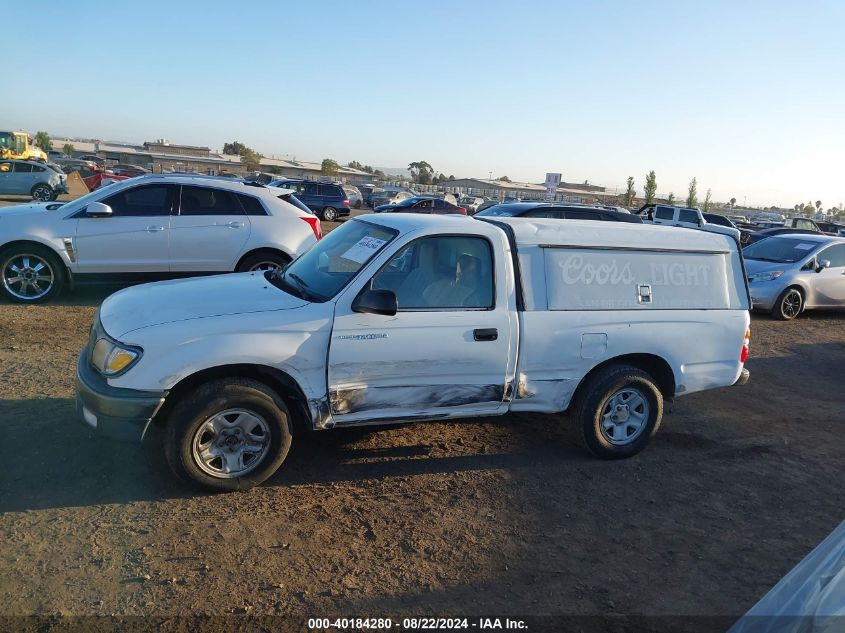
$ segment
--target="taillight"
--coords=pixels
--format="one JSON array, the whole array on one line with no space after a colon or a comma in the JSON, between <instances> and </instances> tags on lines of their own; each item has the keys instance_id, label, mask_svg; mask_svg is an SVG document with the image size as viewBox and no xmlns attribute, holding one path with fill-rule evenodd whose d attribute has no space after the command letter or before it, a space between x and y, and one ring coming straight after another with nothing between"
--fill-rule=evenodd
<instances>
[{"instance_id":1,"label":"taillight","mask_svg":"<svg viewBox=\"0 0 845 633\"><path fill-rule=\"evenodd\" d=\"M740 356L740 362L745 363L749 355L750 333L750 329L746 329Z\"/></svg>"},{"instance_id":2,"label":"taillight","mask_svg":"<svg viewBox=\"0 0 845 633\"><path fill-rule=\"evenodd\" d=\"M467 213L467 211L465 207L459 207L459 213L466 215Z\"/></svg>"},{"instance_id":3,"label":"taillight","mask_svg":"<svg viewBox=\"0 0 845 633\"><path fill-rule=\"evenodd\" d=\"M300 216L300 218L309 224L317 240L321 239L323 235L321 227L321 223L319 218L312 216Z\"/></svg>"},{"instance_id":4,"label":"taillight","mask_svg":"<svg viewBox=\"0 0 845 633\"><path fill-rule=\"evenodd\" d=\"M343 200L343 205L347 207L351 206L350 205L350 203L348 199L344 199L346 200Z\"/></svg>"}]
</instances>

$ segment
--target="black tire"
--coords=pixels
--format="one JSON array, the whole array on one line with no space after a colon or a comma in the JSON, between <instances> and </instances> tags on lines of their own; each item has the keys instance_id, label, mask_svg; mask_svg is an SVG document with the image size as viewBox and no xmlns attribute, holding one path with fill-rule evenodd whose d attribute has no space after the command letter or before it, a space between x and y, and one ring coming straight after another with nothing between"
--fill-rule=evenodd
<instances>
[{"instance_id":1,"label":"black tire","mask_svg":"<svg viewBox=\"0 0 845 633\"><path fill-rule=\"evenodd\" d=\"M335 208L331 207L325 207L321 212L321 220L333 222L337 221L339 216L338 212Z\"/></svg>"},{"instance_id":2,"label":"black tire","mask_svg":"<svg viewBox=\"0 0 845 633\"><path fill-rule=\"evenodd\" d=\"M772 313L775 318L785 321L791 320L797 317L803 309L803 296L801 292L798 288L791 287L783 291L776 301Z\"/></svg>"},{"instance_id":3,"label":"black tire","mask_svg":"<svg viewBox=\"0 0 845 633\"><path fill-rule=\"evenodd\" d=\"M48 185L44 183L39 183L34 186L31 191L32 198L41 202L48 202L54 199L54 190Z\"/></svg>"},{"instance_id":4,"label":"black tire","mask_svg":"<svg viewBox=\"0 0 845 633\"><path fill-rule=\"evenodd\" d=\"M239 264L236 272L250 272L256 270L268 270L272 266L276 266L280 268L286 267L292 260L285 254L272 251L261 251L247 256Z\"/></svg>"},{"instance_id":5,"label":"black tire","mask_svg":"<svg viewBox=\"0 0 845 633\"><path fill-rule=\"evenodd\" d=\"M281 398L271 389L261 382L245 378L228 378L209 382L190 393L174 407L167 421L163 440L166 460L176 475L207 490L218 492L248 489L262 483L276 472L287 456L292 441L292 421L288 410ZM255 464L247 464L249 470L242 475L228 477L211 475L199 465L194 455L194 441L202 426L215 415L233 409L245 411L261 418L265 422L269 432L268 448Z\"/></svg>"},{"instance_id":6,"label":"black tire","mask_svg":"<svg viewBox=\"0 0 845 633\"><path fill-rule=\"evenodd\" d=\"M651 375L640 369L626 365L610 365L590 376L579 392L573 413L576 440L579 445L595 456L604 459L620 459L633 456L644 449L661 424L663 412L663 396ZM636 434L631 433L631 439L621 438L612 441L604 431L602 425L604 418L612 413L607 410L613 397L622 396L627 392L638 393L648 405L648 411L643 410L645 421Z\"/></svg>"},{"instance_id":7,"label":"black tire","mask_svg":"<svg viewBox=\"0 0 845 633\"><path fill-rule=\"evenodd\" d=\"M46 247L35 245L18 245L0 252L0 289L5 297L14 302L28 304L45 303L60 295L66 284L66 269L59 257L52 251ZM40 258L47 267L52 278L52 282L47 292L29 297L22 296L24 288L19 288L19 284L7 282L10 265L15 263L16 259L29 257L31 266L35 266L34 258Z\"/></svg>"}]
</instances>

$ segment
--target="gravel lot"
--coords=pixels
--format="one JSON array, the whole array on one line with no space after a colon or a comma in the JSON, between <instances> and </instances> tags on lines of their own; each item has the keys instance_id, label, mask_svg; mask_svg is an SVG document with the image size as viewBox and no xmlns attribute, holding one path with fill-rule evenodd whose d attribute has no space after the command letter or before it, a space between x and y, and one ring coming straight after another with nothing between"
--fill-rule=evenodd
<instances>
[{"instance_id":1,"label":"gravel lot","mask_svg":"<svg viewBox=\"0 0 845 633\"><path fill-rule=\"evenodd\" d=\"M263 486L244 493L208 496L172 480L156 438L141 447L100 440L74 418L73 373L95 309L113 288L82 289L54 305L24 307L0 302L0 411L4 434L0 483L0 589L5 615L205 615L234 614L314 616L493 615L741 615L843 519L842 473L845 468L845 414L841 384L845 355L845 313L812 313L787 324L756 316L752 325L751 382L746 386L690 395L668 406L664 426L644 454L622 462L600 462L580 454L566 430L566 418L524 415L464 422L418 424L372 432L333 432L297 440L280 472Z\"/></svg>"}]
</instances>

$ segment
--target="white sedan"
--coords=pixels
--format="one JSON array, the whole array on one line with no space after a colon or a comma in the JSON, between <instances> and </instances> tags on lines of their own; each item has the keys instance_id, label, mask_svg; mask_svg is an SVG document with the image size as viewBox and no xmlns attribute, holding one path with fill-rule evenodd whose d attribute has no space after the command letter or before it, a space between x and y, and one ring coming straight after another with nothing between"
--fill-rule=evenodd
<instances>
[{"instance_id":1,"label":"white sedan","mask_svg":"<svg viewBox=\"0 0 845 633\"><path fill-rule=\"evenodd\" d=\"M71 202L22 205L0 209L0 289L7 298L20 303L46 302L71 283L126 281L183 277L198 274L262 270L283 267L313 245L322 236L320 220L287 190L233 180L199 176L147 175L112 184Z\"/></svg>"}]
</instances>

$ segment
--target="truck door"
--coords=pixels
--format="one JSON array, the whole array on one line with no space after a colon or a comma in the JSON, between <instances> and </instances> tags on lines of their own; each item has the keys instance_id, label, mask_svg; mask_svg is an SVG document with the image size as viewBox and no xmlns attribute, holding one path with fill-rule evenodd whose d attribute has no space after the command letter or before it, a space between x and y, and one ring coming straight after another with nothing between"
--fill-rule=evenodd
<instances>
[{"instance_id":1,"label":"truck door","mask_svg":"<svg viewBox=\"0 0 845 633\"><path fill-rule=\"evenodd\" d=\"M384 266L363 284L351 289L338 301L329 355L328 378L330 403L334 422L341 424L380 418L399 419L496 414L506 409L506 385L511 383L515 369L517 333L516 314L508 284L504 249L494 249L486 237L441 235L420 238L400 248ZM397 296L399 309L395 316L356 313L350 306L356 295L369 288L392 290Z\"/></svg>"}]
</instances>

